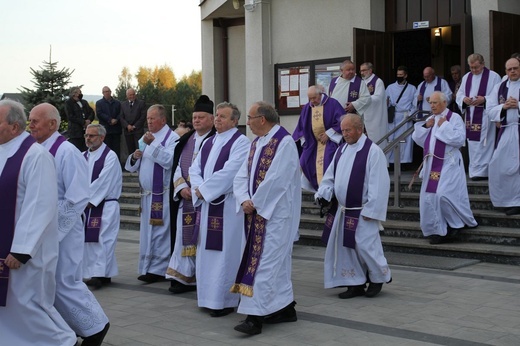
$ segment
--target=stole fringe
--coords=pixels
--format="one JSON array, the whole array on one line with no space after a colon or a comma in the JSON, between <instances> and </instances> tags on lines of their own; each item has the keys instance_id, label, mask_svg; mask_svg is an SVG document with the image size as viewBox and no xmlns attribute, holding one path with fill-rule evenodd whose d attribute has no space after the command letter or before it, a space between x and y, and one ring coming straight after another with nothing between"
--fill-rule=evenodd
<instances>
[{"instance_id":1,"label":"stole fringe","mask_svg":"<svg viewBox=\"0 0 520 346\"><path fill-rule=\"evenodd\" d=\"M166 273L168 275L172 277L178 278L187 283L196 283L196 278L195 276L191 277L187 277L170 267L168 267Z\"/></svg>"},{"instance_id":2,"label":"stole fringe","mask_svg":"<svg viewBox=\"0 0 520 346\"><path fill-rule=\"evenodd\" d=\"M183 257L191 257L196 256L196 252L197 248L195 245L191 245L183 247L181 255Z\"/></svg>"},{"instance_id":3,"label":"stole fringe","mask_svg":"<svg viewBox=\"0 0 520 346\"><path fill-rule=\"evenodd\" d=\"M239 293L243 295L248 297L252 297L253 295L253 287L242 283L238 284L235 283L231 288L230 291L232 293Z\"/></svg>"},{"instance_id":4,"label":"stole fringe","mask_svg":"<svg viewBox=\"0 0 520 346\"><path fill-rule=\"evenodd\" d=\"M151 224L149 225L156 226L160 226L164 225L164 223L162 219L150 219L149 223Z\"/></svg>"}]
</instances>

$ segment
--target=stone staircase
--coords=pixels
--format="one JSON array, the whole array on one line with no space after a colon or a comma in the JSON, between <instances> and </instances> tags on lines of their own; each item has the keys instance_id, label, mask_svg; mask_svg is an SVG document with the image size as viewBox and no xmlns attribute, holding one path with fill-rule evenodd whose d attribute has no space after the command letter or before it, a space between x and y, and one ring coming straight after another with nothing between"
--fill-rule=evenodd
<instances>
[{"instance_id":1,"label":"stone staircase","mask_svg":"<svg viewBox=\"0 0 520 346\"><path fill-rule=\"evenodd\" d=\"M507 216L501 211L494 209L489 198L487 181L467 182L471 206L479 227L461 231L461 241L454 243L430 245L427 239L423 238L419 223L419 199L420 181L415 181L410 192L406 190L411 177L411 172L404 172L401 179L401 198L399 207L394 207L394 194L391 190L386 222L381 235L385 251L390 252L472 259L488 262L520 265L520 216ZM138 213L140 200L138 179L137 174L124 172L123 191L120 199L121 215L121 229L139 231L139 217ZM300 244L323 246L321 242L321 235L324 219L319 218L319 207L314 204L312 195L308 193L303 193L302 210L300 225Z\"/></svg>"},{"instance_id":2,"label":"stone staircase","mask_svg":"<svg viewBox=\"0 0 520 346\"><path fill-rule=\"evenodd\" d=\"M411 192L406 190L412 174L406 171L401 177L401 198L399 207L394 207L394 198L393 187L390 194L389 205L387 213L387 221L383 223L385 229L381 232L381 236L385 251L436 256L476 259L486 262L520 265L520 216L507 216L501 211L494 209L489 197L487 181L468 181L468 190L472 210L479 225L476 229L466 229L461 232L460 241L454 243L431 245L427 239L423 238L419 222L419 201L420 181L416 181L412 186ZM302 204L302 214L300 226L300 242L305 244L322 245L320 238L324 220L319 218L319 207L313 203L313 195L304 192Z\"/></svg>"}]
</instances>

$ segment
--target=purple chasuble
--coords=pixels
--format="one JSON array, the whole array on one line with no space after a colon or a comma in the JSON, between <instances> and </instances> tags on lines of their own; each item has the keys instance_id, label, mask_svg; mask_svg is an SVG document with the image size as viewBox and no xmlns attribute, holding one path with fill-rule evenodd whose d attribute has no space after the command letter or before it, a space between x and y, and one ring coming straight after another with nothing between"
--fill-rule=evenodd
<instances>
[{"instance_id":1,"label":"purple chasuble","mask_svg":"<svg viewBox=\"0 0 520 346\"><path fill-rule=\"evenodd\" d=\"M446 145L447 144L439 140L435 140L435 145L430 172L426 188L426 192L432 193L436 193L439 181L440 181L444 158ZM432 129L431 127L430 130L426 138L424 147L423 156L424 157L428 156ZM446 118L447 121L450 121L453 111L448 111Z\"/></svg>"},{"instance_id":2,"label":"purple chasuble","mask_svg":"<svg viewBox=\"0 0 520 346\"><path fill-rule=\"evenodd\" d=\"M300 166L304 175L312 186L317 190L318 186L316 167L316 159L318 143L312 130L312 106L309 101L304 107L292 136L296 142L303 137L305 141L300 159ZM323 107L323 120L325 129L334 129L337 133L341 133L340 124L340 118L345 112L340 103L336 100L325 95L322 103ZM325 148L323 168L324 173L330 164L337 148L338 144L329 139L326 144Z\"/></svg>"},{"instance_id":3,"label":"purple chasuble","mask_svg":"<svg viewBox=\"0 0 520 346\"><path fill-rule=\"evenodd\" d=\"M375 90L376 83L379 78L375 74L371 81L367 83L367 87L370 93L370 95L373 95Z\"/></svg>"},{"instance_id":4,"label":"purple chasuble","mask_svg":"<svg viewBox=\"0 0 520 346\"><path fill-rule=\"evenodd\" d=\"M334 77L331 81L329 85L328 96L331 96L335 87L337 83L337 81L339 77Z\"/></svg>"},{"instance_id":5,"label":"purple chasuble","mask_svg":"<svg viewBox=\"0 0 520 346\"><path fill-rule=\"evenodd\" d=\"M15 231L15 220L17 196L18 180L23 160L27 152L35 140L32 136L28 136L22 143L14 155L7 159L6 163L0 176L0 191L2 191L2 203L0 203L0 217L2 221L2 230L0 233L0 306L6 306L9 276L9 269L5 263L5 260L10 253Z\"/></svg>"},{"instance_id":6,"label":"purple chasuble","mask_svg":"<svg viewBox=\"0 0 520 346\"><path fill-rule=\"evenodd\" d=\"M421 84L420 90L419 94L423 96L423 100L421 101L417 101L417 104L418 110L423 110L424 93L425 93L427 82L425 81L424 80ZM434 88L434 91L441 91L442 89L442 80L440 77L436 77L437 79L437 83Z\"/></svg>"},{"instance_id":7,"label":"purple chasuble","mask_svg":"<svg viewBox=\"0 0 520 346\"><path fill-rule=\"evenodd\" d=\"M99 237L102 219L103 208L106 200L103 200L99 205L94 207L85 209L86 220L85 225L85 242L99 242ZM94 164L91 179L91 183L95 181L99 176L104 166L105 161L106 157L110 151L110 149L107 145L98 160ZM84 151L84 158L88 161L88 151Z\"/></svg>"},{"instance_id":8,"label":"purple chasuble","mask_svg":"<svg viewBox=\"0 0 520 346\"><path fill-rule=\"evenodd\" d=\"M150 218L149 224L156 226L164 225L163 216L163 203L164 187L163 182L164 174L164 170L158 163L154 163L153 177L152 188L152 196ZM169 137L172 132L169 128L164 140L160 143L164 147Z\"/></svg>"},{"instance_id":9,"label":"purple chasuble","mask_svg":"<svg viewBox=\"0 0 520 346\"><path fill-rule=\"evenodd\" d=\"M208 218L207 223L207 233L205 249L210 250L222 251L223 243L223 223L224 203L225 195L222 195L213 201L209 202ZM231 148L234 143L241 135L240 131L236 131L231 138L222 148L213 169L213 173L222 169L229 158ZM207 143L201 148L201 168L202 178L204 178L204 174L205 166L213 145L214 135L208 139Z\"/></svg>"},{"instance_id":10,"label":"purple chasuble","mask_svg":"<svg viewBox=\"0 0 520 346\"><path fill-rule=\"evenodd\" d=\"M49 150L49 151L54 158L58 149L61 144L66 141L66 138L64 136L60 135L59 135Z\"/></svg>"},{"instance_id":11,"label":"purple chasuble","mask_svg":"<svg viewBox=\"0 0 520 346\"><path fill-rule=\"evenodd\" d=\"M182 228L182 245L183 247L181 256L188 257L196 256L196 246L197 238L193 235L198 235L198 228L200 224L200 208L195 209L192 200L183 199ZM180 161L181 174L186 184L191 188L191 185L189 177L189 168L193 162L195 146L195 131L190 137L182 150Z\"/></svg>"},{"instance_id":12,"label":"purple chasuble","mask_svg":"<svg viewBox=\"0 0 520 346\"><path fill-rule=\"evenodd\" d=\"M234 285L229 289L233 293L239 293L249 297L253 297L253 288L255 275L258 268L263 250L266 228L266 219L255 213L246 215L245 222L246 243L239 268ZM253 159L256 151L256 146L259 136L252 142L248 158L248 169L249 181L253 180L253 191L249 191L249 195L253 196L259 186L263 181L275 156L278 146L284 137L290 135L285 128L281 127L279 129L262 149L253 175L251 175Z\"/></svg>"},{"instance_id":13,"label":"purple chasuble","mask_svg":"<svg viewBox=\"0 0 520 346\"><path fill-rule=\"evenodd\" d=\"M470 107L466 108L466 136L468 140L473 141L480 141L481 134L482 122L484 110L484 106L478 106L474 108L473 116L471 116L471 111ZM487 88L490 72L488 68L484 67L478 91L477 96L485 96ZM473 75L474 74L470 73L466 81L465 90L466 97L468 97L471 89Z\"/></svg>"},{"instance_id":14,"label":"purple chasuble","mask_svg":"<svg viewBox=\"0 0 520 346\"><path fill-rule=\"evenodd\" d=\"M356 209L362 207L363 188L365 179L367 161L370 148L373 142L367 137L362 148L357 152L351 169L350 176L345 199L346 203L344 213L343 246L354 249L356 248L355 235L361 211L361 209ZM322 237L322 241L327 245L338 206L337 199L327 214ZM343 153L343 147L349 145L345 143L338 149L335 159L334 176L336 176L336 169L339 161Z\"/></svg>"}]
</instances>

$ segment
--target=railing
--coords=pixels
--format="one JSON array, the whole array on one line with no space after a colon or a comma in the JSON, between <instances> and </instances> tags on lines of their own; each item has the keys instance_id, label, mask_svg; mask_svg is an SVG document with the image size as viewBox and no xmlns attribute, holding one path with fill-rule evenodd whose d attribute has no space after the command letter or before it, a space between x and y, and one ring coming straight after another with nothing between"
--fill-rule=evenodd
<instances>
[{"instance_id":1,"label":"railing","mask_svg":"<svg viewBox=\"0 0 520 346\"><path fill-rule=\"evenodd\" d=\"M400 145L407 137L413 133L414 127L412 126L405 131L387 145L383 150L385 155L393 149L394 155L394 177L393 181L394 187L394 207L401 207L400 202L400 196L401 192L400 187L401 174L400 151ZM407 116L396 126L376 143L378 145L382 143L408 123L413 121L414 122L422 121L427 116L431 115L430 111L418 110ZM417 115L424 115L420 117Z\"/></svg>"}]
</instances>

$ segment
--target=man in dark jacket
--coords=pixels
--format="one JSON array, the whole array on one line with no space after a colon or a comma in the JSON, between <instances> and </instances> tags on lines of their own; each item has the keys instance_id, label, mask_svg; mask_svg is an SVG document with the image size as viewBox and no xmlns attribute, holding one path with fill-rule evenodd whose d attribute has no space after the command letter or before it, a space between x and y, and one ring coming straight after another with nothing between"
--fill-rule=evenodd
<instances>
[{"instance_id":1,"label":"man in dark jacket","mask_svg":"<svg viewBox=\"0 0 520 346\"><path fill-rule=\"evenodd\" d=\"M136 92L132 87L126 91L127 101L121 102L121 110L119 120L121 124L125 138L129 154L133 153L139 148L138 141L144 134L144 128L147 116L147 108L145 102L137 98Z\"/></svg>"},{"instance_id":2,"label":"man in dark jacket","mask_svg":"<svg viewBox=\"0 0 520 346\"><path fill-rule=\"evenodd\" d=\"M119 119L121 111L121 103L117 100L113 98L111 90L107 85L102 88L103 98L96 102L96 113L100 124L104 126L106 130L106 135L104 141L107 146L116 153L117 157L120 158L120 145L122 130Z\"/></svg>"},{"instance_id":3,"label":"man in dark jacket","mask_svg":"<svg viewBox=\"0 0 520 346\"><path fill-rule=\"evenodd\" d=\"M83 95L79 87L73 87L70 92L70 97L65 103L65 111L67 116L68 126L68 135L69 141L77 147L82 152L87 150L85 143L84 136L86 127L94 120L95 116L94 112L86 100L83 100Z\"/></svg>"}]
</instances>

